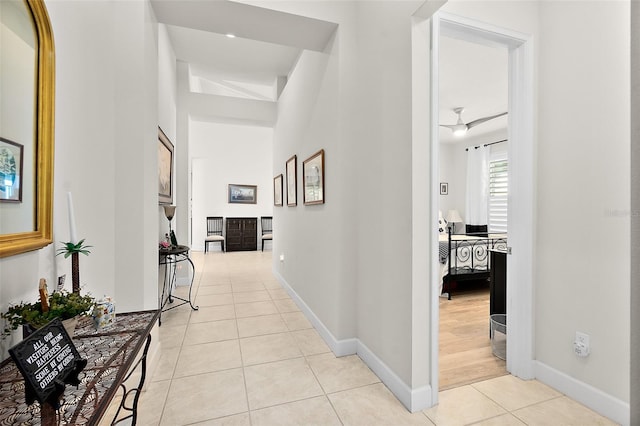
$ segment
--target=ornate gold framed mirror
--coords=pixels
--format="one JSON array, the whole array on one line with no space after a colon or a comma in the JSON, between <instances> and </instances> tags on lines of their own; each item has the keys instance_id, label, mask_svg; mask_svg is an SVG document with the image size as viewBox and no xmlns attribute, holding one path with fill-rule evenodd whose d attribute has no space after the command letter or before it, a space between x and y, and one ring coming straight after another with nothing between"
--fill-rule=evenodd
<instances>
[{"instance_id":1,"label":"ornate gold framed mirror","mask_svg":"<svg viewBox=\"0 0 640 426\"><path fill-rule=\"evenodd\" d=\"M0 86L2 90L0 97L0 258L42 248L52 242L53 171L54 151L54 43L48 14L43 0L1 0L0 5Z\"/></svg>"}]
</instances>

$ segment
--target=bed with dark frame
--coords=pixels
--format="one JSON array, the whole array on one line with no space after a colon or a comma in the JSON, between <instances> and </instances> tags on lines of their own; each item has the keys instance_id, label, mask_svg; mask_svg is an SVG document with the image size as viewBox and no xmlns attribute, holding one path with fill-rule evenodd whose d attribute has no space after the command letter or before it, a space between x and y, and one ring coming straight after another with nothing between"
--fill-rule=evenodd
<instances>
[{"instance_id":1,"label":"bed with dark frame","mask_svg":"<svg viewBox=\"0 0 640 426\"><path fill-rule=\"evenodd\" d=\"M462 283L466 281L488 281L490 274L490 260L489 251L494 250L507 250L507 234L489 234L485 229L479 229L467 228L465 234L453 234L450 227L447 233L441 233L439 243L439 259L441 266L441 294L447 293L450 301L452 293Z\"/></svg>"}]
</instances>

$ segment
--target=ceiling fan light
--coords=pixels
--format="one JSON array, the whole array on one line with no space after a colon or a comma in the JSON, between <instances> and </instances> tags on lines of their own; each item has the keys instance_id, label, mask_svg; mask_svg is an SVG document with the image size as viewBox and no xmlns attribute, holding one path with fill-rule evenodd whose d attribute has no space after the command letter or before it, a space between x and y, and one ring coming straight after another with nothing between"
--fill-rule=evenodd
<instances>
[{"instance_id":1,"label":"ceiling fan light","mask_svg":"<svg viewBox=\"0 0 640 426\"><path fill-rule=\"evenodd\" d=\"M465 135L467 131L467 129L466 125L462 125L460 126L456 126L453 128L452 129L453 135L456 137L461 137Z\"/></svg>"}]
</instances>

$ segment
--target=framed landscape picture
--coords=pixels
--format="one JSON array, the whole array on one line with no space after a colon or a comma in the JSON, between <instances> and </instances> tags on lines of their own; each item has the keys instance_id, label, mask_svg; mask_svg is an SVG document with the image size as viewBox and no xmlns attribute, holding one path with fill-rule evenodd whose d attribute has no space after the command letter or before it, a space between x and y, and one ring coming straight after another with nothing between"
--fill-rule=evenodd
<instances>
[{"instance_id":1,"label":"framed landscape picture","mask_svg":"<svg viewBox=\"0 0 640 426\"><path fill-rule=\"evenodd\" d=\"M173 177L173 158L174 146L160 128L158 128L158 181L159 187L158 191L159 201L160 204L171 204L173 201L172 197Z\"/></svg>"},{"instance_id":2,"label":"framed landscape picture","mask_svg":"<svg viewBox=\"0 0 640 426\"><path fill-rule=\"evenodd\" d=\"M320 150L307 159L303 163L303 201L305 205L324 204L324 150Z\"/></svg>"},{"instance_id":3,"label":"framed landscape picture","mask_svg":"<svg viewBox=\"0 0 640 426\"><path fill-rule=\"evenodd\" d=\"M16 143L4 138L0 138L0 202L22 202L22 185L23 145Z\"/></svg>"},{"instance_id":4,"label":"framed landscape picture","mask_svg":"<svg viewBox=\"0 0 640 426\"><path fill-rule=\"evenodd\" d=\"M274 206L283 206L283 176L284 175L280 174L274 178Z\"/></svg>"},{"instance_id":5,"label":"framed landscape picture","mask_svg":"<svg viewBox=\"0 0 640 426\"><path fill-rule=\"evenodd\" d=\"M257 203L257 185L248 185L228 184L228 203L253 204Z\"/></svg>"},{"instance_id":6,"label":"framed landscape picture","mask_svg":"<svg viewBox=\"0 0 640 426\"><path fill-rule=\"evenodd\" d=\"M287 206L297 206L297 171L296 167L297 159L296 154L286 161L286 169L287 191Z\"/></svg>"}]
</instances>

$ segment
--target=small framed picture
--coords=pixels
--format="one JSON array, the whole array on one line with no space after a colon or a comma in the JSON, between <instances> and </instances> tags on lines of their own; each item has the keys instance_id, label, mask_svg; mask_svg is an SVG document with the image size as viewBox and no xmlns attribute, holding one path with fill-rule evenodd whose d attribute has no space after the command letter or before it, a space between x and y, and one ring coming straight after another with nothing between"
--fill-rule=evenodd
<instances>
[{"instance_id":1,"label":"small framed picture","mask_svg":"<svg viewBox=\"0 0 640 426\"><path fill-rule=\"evenodd\" d=\"M446 182L441 182L440 185L440 195L448 195L448 183Z\"/></svg>"},{"instance_id":2,"label":"small framed picture","mask_svg":"<svg viewBox=\"0 0 640 426\"><path fill-rule=\"evenodd\" d=\"M303 185L304 189L303 196L305 205L323 204L325 202L324 185L324 150L320 150L307 159L303 163Z\"/></svg>"},{"instance_id":3,"label":"small framed picture","mask_svg":"<svg viewBox=\"0 0 640 426\"><path fill-rule=\"evenodd\" d=\"M284 175L280 174L278 176L274 177L274 206L283 206L283 176Z\"/></svg>"},{"instance_id":4,"label":"small framed picture","mask_svg":"<svg viewBox=\"0 0 640 426\"><path fill-rule=\"evenodd\" d=\"M297 206L297 159L296 154L287 160L286 165L286 173L287 195L287 206Z\"/></svg>"},{"instance_id":5,"label":"small framed picture","mask_svg":"<svg viewBox=\"0 0 640 426\"><path fill-rule=\"evenodd\" d=\"M246 185L228 184L228 202L231 203L252 204L256 204L257 200L257 185Z\"/></svg>"},{"instance_id":6,"label":"small framed picture","mask_svg":"<svg viewBox=\"0 0 640 426\"><path fill-rule=\"evenodd\" d=\"M4 138L0 138L0 201L5 202L22 202L22 181L23 155L23 145L16 143Z\"/></svg>"}]
</instances>

